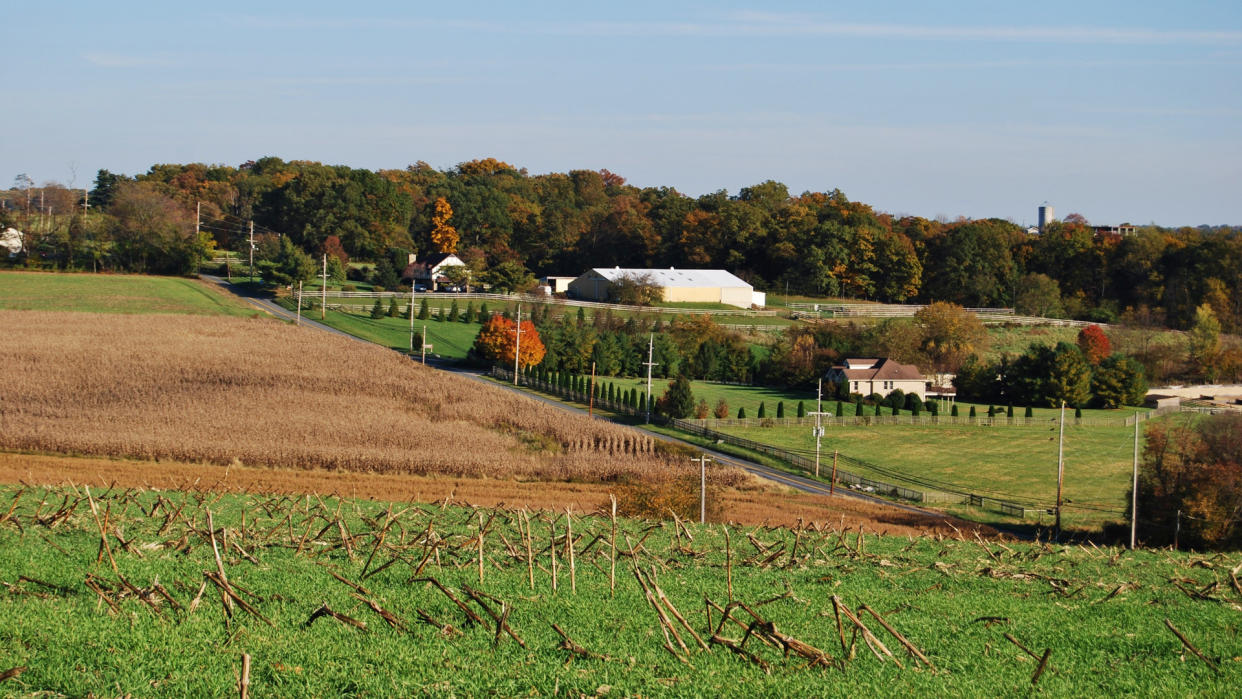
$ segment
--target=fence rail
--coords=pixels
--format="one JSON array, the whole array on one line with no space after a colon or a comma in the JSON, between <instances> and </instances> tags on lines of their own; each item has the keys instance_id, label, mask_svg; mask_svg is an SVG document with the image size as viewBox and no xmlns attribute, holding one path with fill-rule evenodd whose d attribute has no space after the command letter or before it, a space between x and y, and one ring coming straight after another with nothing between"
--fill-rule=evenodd
<instances>
[{"instance_id":1,"label":"fence rail","mask_svg":"<svg viewBox=\"0 0 1242 699\"><path fill-rule=\"evenodd\" d=\"M440 293L436 292L412 292L414 300L442 300L448 302L452 300L487 300L507 302L535 303L641 313L684 315L717 315L759 317L778 317L778 312L773 310L735 309L701 309L615 304L561 298L531 294L506 294L471 292ZM395 297L399 300L411 298L411 292L386 291L382 292L352 291L330 291L327 295L329 299L387 299Z\"/></svg>"}]
</instances>

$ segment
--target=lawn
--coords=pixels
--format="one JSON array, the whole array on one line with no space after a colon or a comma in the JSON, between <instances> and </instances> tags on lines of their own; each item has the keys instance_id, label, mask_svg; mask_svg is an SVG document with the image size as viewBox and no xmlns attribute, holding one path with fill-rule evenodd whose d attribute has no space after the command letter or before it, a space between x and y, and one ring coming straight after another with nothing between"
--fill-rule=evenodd
<instances>
[{"instance_id":1,"label":"lawn","mask_svg":"<svg viewBox=\"0 0 1242 699\"><path fill-rule=\"evenodd\" d=\"M917 479L911 487L926 489L920 482L942 483L956 491L1044 506L1055 504L1058 435L1055 423L1032 426L913 425L829 426L820 449L829 456L834 451L876 465L878 469L863 469L861 475L888 482L901 482L902 477ZM1067 522L1094 526L1105 520L1121 520L1129 490L1133 455L1133 428L1124 426L1081 426L1066 424L1064 490ZM805 454L814 452L815 442L811 429L805 426L777 426L769 427L720 427L720 431ZM1104 508L1108 512L1082 508Z\"/></svg>"},{"instance_id":2,"label":"lawn","mask_svg":"<svg viewBox=\"0 0 1242 699\"><path fill-rule=\"evenodd\" d=\"M15 271L0 272L0 310L39 310L142 314L153 313L248 316L257 312L241 300L206 283L186 278L133 275L54 273Z\"/></svg>"},{"instance_id":3,"label":"lawn","mask_svg":"<svg viewBox=\"0 0 1242 699\"><path fill-rule=\"evenodd\" d=\"M488 510L449 505L150 490L0 488L5 518L0 530L0 579L6 594L0 609L0 666L6 694L87 696L236 696L244 657L252 696L568 695L573 696L1017 696L1035 692L1055 696L1162 695L1231 696L1242 679L1242 644L1228 572L1240 559L1171 553L953 539L882 537L821 523L798 530L729 527L661 524L619 519L615 535L609 518ZM1186 651L1169 624L1200 650L1213 666ZM741 623L721 624L721 611L730 599L743 603L729 614Z\"/></svg>"},{"instance_id":4,"label":"lawn","mask_svg":"<svg viewBox=\"0 0 1242 699\"><path fill-rule=\"evenodd\" d=\"M386 317L373 319L366 315L329 311L323 323L329 326L379 345L408 352L410 345L410 319ZM432 346L429 355L455 359L464 359L472 345L481 325L477 323L448 322L431 319L423 321L416 318L414 322L414 346L416 355L422 342L422 330L426 327L426 342ZM319 321L319 310L303 311L308 318Z\"/></svg>"}]
</instances>

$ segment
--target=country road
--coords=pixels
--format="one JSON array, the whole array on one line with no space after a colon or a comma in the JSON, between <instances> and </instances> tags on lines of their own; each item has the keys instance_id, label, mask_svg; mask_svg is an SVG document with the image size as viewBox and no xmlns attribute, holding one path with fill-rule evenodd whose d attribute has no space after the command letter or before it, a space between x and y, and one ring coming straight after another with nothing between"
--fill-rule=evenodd
<instances>
[{"instance_id":1,"label":"country road","mask_svg":"<svg viewBox=\"0 0 1242 699\"><path fill-rule=\"evenodd\" d=\"M646 430L639 426L632 426L649 434L657 439L690 447L710 455L716 463L732 465L754 475L786 486L801 492L820 495L829 495L830 487L819 481L793 474L663 434ZM486 379L479 370L462 368L447 362L428 362L431 366L500 388L517 392L527 397L538 400L566 411L587 414L587 410L508 385ZM297 315L268 299L245 293L224 279L213 275L200 274L201 279L216 284L225 290L243 298L256 308L283 320L295 321ZM944 513L895 502L844 488L838 488L835 494L930 517L948 517ZM303 315L300 324L371 345L370 342L328 326Z\"/></svg>"}]
</instances>

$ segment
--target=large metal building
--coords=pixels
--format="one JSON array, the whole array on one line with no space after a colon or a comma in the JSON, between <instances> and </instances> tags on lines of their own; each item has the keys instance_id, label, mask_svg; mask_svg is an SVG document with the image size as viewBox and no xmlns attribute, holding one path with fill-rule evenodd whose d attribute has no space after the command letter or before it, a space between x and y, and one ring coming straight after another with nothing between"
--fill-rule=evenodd
<instances>
[{"instance_id":1,"label":"large metal building","mask_svg":"<svg viewBox=\"0 0 1242 699\"><path fill-rule=\"evenodd\" d=\"M764 305L766 295L762 292L755 292L752 286L729 272L722 270L643 269L614 267L610 268L594 268L581 275L569 284L569 294L575 298L597 301L608 301L610 288L614 282L620 279L646 280L662 288L664 302L681 302L719 303L744 308Z\"/></svg>"}]
</instances>

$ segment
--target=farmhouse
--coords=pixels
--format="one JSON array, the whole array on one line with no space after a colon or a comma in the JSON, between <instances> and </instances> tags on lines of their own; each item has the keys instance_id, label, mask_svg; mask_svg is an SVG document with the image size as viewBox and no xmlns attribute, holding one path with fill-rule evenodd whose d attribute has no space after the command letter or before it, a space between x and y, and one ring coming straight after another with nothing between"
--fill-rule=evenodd
<instances>
[{"instance_id":1,"label":"farmhouse","mask_svg":"<svg viewBox=\"0 0 1242 699\"><path fill-rule=\"evenodd\" d=\"M907 394L914 393L924 400L927 398L927 381L915 366L902 364L888 358L847 358L842 365L833 366L825 376L825 380L833 382L846 382L849 392L864 395L878 394L887 395L897 388Z\"/></svg>"},{"instance_id":2,"label":"farmhouse","mask_svg":"<svg viewBox=\"0 0 1242 699\"><path fill-rule=\"evenodd\" d=\"M598 301L609 301L612 284L620 279L643 280L661 288L664 302L681 302L719 303L744 308L765 305L765 293L755 292L752 286L729 272L722 270L643 269L614 267L610 268L596 268L589 270L569 283L569 295L575 298Z\"/></svg>"},{"instance_id":3,"label":"farmhouse","mask_svg":"<svg viewBox=\"0 0 1242 699\"><path fill-rule=\"evenodd\" d=\"M434 291L438 289L439 285L450 281L442 273L447 267L458 266L465 266L464 262L454 254L448 253L435 253L420 261L411 253L409 263L402 274L402 281L416 285L421 285L430 290Z\"/></svg>"}]
</instances>

